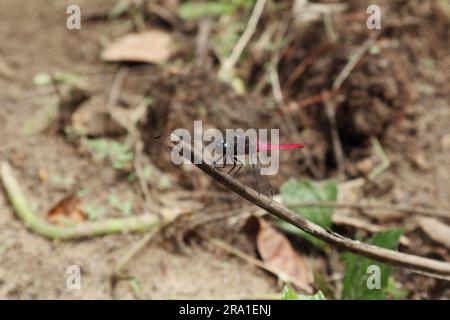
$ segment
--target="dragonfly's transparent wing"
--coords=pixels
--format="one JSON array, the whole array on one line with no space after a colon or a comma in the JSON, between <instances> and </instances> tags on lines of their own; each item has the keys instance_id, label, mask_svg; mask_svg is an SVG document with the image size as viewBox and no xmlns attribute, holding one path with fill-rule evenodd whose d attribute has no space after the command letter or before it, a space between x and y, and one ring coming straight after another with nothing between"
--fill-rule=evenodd
<instances>
[{"instance_id":1,"label":"dragonfly's transparent wing","mask_svg":"<svg viewBox=\"0 0 450 320\"><path fill-rule=\"evenodd\" d=\"M267 176L261 174L261 168L258 160L254 163L251 164L252 173L254 178L254 185L255 185L254 189L260 193L270 198L271 200L273 197L273 192L271 187L270 182Z\"/></svg>"}]
</instances>

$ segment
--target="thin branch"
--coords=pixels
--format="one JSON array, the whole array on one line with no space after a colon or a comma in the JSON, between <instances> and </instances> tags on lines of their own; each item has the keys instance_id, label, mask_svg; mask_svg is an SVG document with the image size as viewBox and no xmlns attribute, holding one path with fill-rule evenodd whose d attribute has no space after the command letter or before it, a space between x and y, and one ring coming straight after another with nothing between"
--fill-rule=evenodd
<instances>
[{"instance_id":1,"label":"thin branch","mask_svg":"<svg viewBox=\"0 0 450 320\"><path fill-rule=\"evenodd\" d=\"M243 52L248 43L255 32L256 28L264 9L267 0L257 0L252 12L245 30L241 36L233 49L231 54L223 63L219 71L219 75L224 78L228 78Z\"/></svg>"},{"instance_id":2,"label":"thin branch","mask_svg":"<svg viewBox=\"0 0 450 320\"><path fill-rule=\"evenodd\" d=\"M302 286L288 275L280 272L269 266L264 262L259 260L252 256L234 247L219 239L202 236L204 238L208 240L212 244L217 247L230 253L252 264L277 276L281 280L286 283L293 284L300 289L304 291L309 294L313 293L311 287Z\"/></svg>"},{"instance_id":3,"label":"thin branch","mask_svg":"<svg viewBox=\"0 0 450 320\"><path fill-rule=\"evenodd\" d=\"M196 44L196 64L201 67L206 65L209 46L209 39L211 35L212 23L211 18L207 17L199 22L198 32L195 40Z\"/></svg>"},{"instance_id":4,"label":"thin branch","mask_svg":"<svg viewBox=\"0 0 450 320\"><path fill-rule=\"evenodd\" d=\"M373 224L359 218L347 215L334 213L332 216L332 220L333 224L349 226L360 230L364 230L373 233L377 233L382 232L388 230L388 228ZM406 246L410 246L411 242L406 236L402 235L399 240L402 245Z\"/></svg>"},{"instance_id":5,"label":"thin branch","mask_svg":"<svg viewBox=\"0 0 450 320\"><path fill-rule=\"evenodd\" d=\"M282 40L279 40L276 44L275 48L272 52L270 64L269 71L271 86L274 98L277 103L278 108L284 122L291 132L297 136L299 136L298 130L292 118L286 111L285 101L282 90L278 72L278 67L280 60L280 52L282 45ZM288 24L284 23L279 29L278 33L275 35L276 39L283 39L288 29Z\"/></svg>"},{"instance_id":6,"label":"thin branch","mask_svg":"<svg viewBox=\"0 0 450 320\"><path fill-rule=\"evenodd\" d=\"M300 134L295 123L290 115L287 111L284 97L279 78L278 70L278 66L280 59L281 40L276 46L277 47L272 53L269 71L270 79L272 91L282 120L288 129L294 136L297 139L301 139ZM304 150L303 154L306 163L312 174L316 177L321 177L320 173L313 161L311 155L308 150ZM281 27L276 37L278 39L283 39L288 29L288 24L286 23L281 25Z\"/></svg>"},{"instance_id":7,"label":"thin branch","mask_svg":"<svg viewBox=\"0 0 450 320\"><path fill-rule=\"evenodd\" d=\"M374 37L367 39L354 53L351 58L342 70L333 83L332 87L333 91L339 90L341 86L364 55L369 48L370 48L381 33L377 33Z\"/></svg>"},{"instance_id":8,"label":"thin branch","mask_svg":"<svg viewBox=\"0 0 450 320\"><path fill-rule=\"evenodd\" d=\"M320 226L313 223L279 203L244 185L224 172L218 170L208 163L203 162L202 153L194 149L184 141L178 142L183 149L185 156L199 168L226 187L256 205L267 211L271 214L326 242L345 250L383 262L413 270L421 271L447 277L450 280L450 263L435 260L395 251L371 245L347 238L325 229ZM173 147L174 145L171 141L167 141L168 146ZM171 135L171 140L176 141L178 137Z\"/></svg>"},{"instance_id":9,"label":"thin branch","mask_svg":"<svg viewBox=\"0 0 450 320\"><path fill-rule=\"evenodd\" d=\"M330 41L331 43L335 43L339 40L338 39L337 35L334 29L332 16L332 12L331 11L327 11L323 13L323 20L326 33L327 37Z\"/></svg>"},{"instance_id":10,"label":"thin branch","mask_svg":"<svg viewBox=\"0 0 450 320\"><path fill-rule=\"evenodd\" d=\"M371 204L349 203L341 203L329 201L319 201L317 202L308 202L290 203L286 206L293 208L312 207L326 207L330 208L351 209L366 211L369 210L378 210L395 211L407 213L412 213L422 215L439 217L450 218L450 210L435 208L420 207L400 205L390 204Z\"/></svg>"},{"instance_id":11,"label":"thin branch","mask_svg":"<svg viewBox=\"0 0 450 320\"><path fill-rule=\"evenodd\" d=\"M372 137L371 140L372 145L374 149L376 155L380 158L381 162L377 167L376 167L369 173L368 178L370 180L374 180L376 177L389 168L391 163L388 156L387 155L378 139L376 137Z\"/></svg>"},{"instance_id":12,"label":"thin branch","mask_svg":"<svg viewBox=\"0 0 450 320\"><path fill-rule=\"evenodd\" d=\"M140 137L136 137L135 147L134 154L135 157L134 162L134 167L136 175L137 176L147 211L155 213L160 218L162 218L159 212L156 207L153 203L151 193L146 179L144 174L144 170L142 166L143 148L143 143Z\"/></svg>"},{"instance_id":13,"label":"thin branch","mask_svg":"<svg viewBox=\"0 0 450 320\"><path fill-rule=\"evenodd\" d=\"M314 63L319 55L323 54L323 52L331 47L331 43L326 43L312 49L307 55L307 56L303 58L299 64L289 76L286 81L285 84L286 90L296 81L297 81L306 70L306 69Z\"/></svg>"},{"instance_id":14,"label":"thin branch","mask_svg":"<svg viewBox=\"0 0 450 320\"><path fill-rule=\"evenodd\" d=\"M128 68L121 68L116 74L111 87L107 105L107 110L112 119L115 121L127 131L131 140L130 144L134 144L134 167L144 199L145 204L147 211L154 211L159 216L158 212L152 204L150 191L144 176L141 160L143 156L142 152L143 148L143 144L137 125L140 120L146 115L147 105L144 101L141 101L132 114L128 122L115 112L114 107L117 103L123 83L128 73Z\"/></svg>"},{"instance_id":15,"label":"thin branch","mask_svg":"<svg viewBox=\"0 0 450 320\"><path fill-rule=\"evenodd\" d=\"M161 228L154 228L151 230L142 237L142 239L133 245L131 249L122 257L116 265L113 276L117 278L121 278L119 277L122 276L123 271L126 266L148 243L160 229Z\"/></svg>"},{"instance_id":16,"label":"thin branch","mask_svg":"<svg viewBox=\"0 0 450 320\"><path fill-rule=\"evenodd\" d=\"M334 153L337 164L338 170L338 176L339 180L345 180L345 156L343 151L342 144L340 138L335 115L335 106L332 102L327 92L323 92L324 97L323 102L324 100L325 111L330 128L330 131L332 139Z\"/></svg>"},{"instance_id":17,"label":"thin branch","mask_svg":"<svg viewBox=\"0 0 450 320\"><path fill-rule=\"evenodd\" d=\"M171 25L173 29L177 30L180 26L181 22L177 15L173 12L169 10L165 7L156 3L155 1L151 1L147 6L147 9L149 12L154 14L170 24Z\"/></svg>"},{"instance_id":18,"label":"thin branch","mask_svg":"<svg viewBox=\"0 0 450 320\"><path fill-rule=\"evenodd\" d=\"M114 108L119 100L120 92L124 81L128 73L127 68L123 67L119 69L119 70L114 77L113 82L110 89L108 100L106 105L106 109L111 118L117 123L128 131L130 131L127 125L123 119L116 113Z\"/></svg>"}]
</instances>

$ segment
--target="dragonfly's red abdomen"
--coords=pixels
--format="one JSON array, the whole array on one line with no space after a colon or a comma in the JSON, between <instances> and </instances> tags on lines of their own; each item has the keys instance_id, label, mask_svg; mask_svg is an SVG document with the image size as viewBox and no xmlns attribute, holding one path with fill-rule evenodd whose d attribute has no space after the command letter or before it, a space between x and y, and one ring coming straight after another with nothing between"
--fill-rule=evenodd
<instances>
[{"instance_id":1,"label":"dragonfly's red abdomen","mask_svg":"<svg viewBox=\"0 0 450 320\"><path fill-rule=\"evenodd\" d=\"M258 141L257 151L270 150L281 150L296 149L300 149L304 148L304 145L302 144L281 144L277 145L273 144L266 144L259 142Z\"/></svg>"}]
</instances>

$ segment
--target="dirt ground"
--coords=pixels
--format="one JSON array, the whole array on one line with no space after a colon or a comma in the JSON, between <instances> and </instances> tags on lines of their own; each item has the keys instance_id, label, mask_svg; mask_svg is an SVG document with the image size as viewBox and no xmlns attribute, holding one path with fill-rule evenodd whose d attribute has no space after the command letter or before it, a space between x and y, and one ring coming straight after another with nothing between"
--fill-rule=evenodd
<instances>
[{"instance_id":1,"label":"dirt ground","mask_svg":"<svg viewBox=\"0 0 450 320\"><path fill-rule=\"evenodd\" d=\"M450 45L449 20L435 9L436 1L397 1L389 13L391 26L386 28L376 44L387 54L376 56L371 64L363 63L352 72L342 87L336 117L346 159L347 178L357 178L377 161L370 144L370 136L378 137L391 163L389 168L363 190L364 199L405 204L450 208ZM143 214L146 209L139 185L103 162L96 161L81 146L54 130L30 130L51 105L56 105L58 98L52 86L36 86L32 77L41 72L78 72L87 76L90 95L107 97L118 69L117 64L106 64L100 59L101 39L110 36L113 23L104 18L117 1L78 1L84 18L81 31L70 31L65 27L66 7L74 1L27 0L3 0L0 6L0 159L11 162L34 210L44 219L50 208L76 188L89 189L82 202L107 208L104 217L114 217L122 214L107 201L112 193L131 203L133 214ZM175 236L160 233L128 264L127 271L133 278L113 284L111 280L115 264L142 238L142 234L121 234L71 241L51 241L30 232L16 216L2 189L0 193L0 298L13 299L146 299L255 297L282 291L282 284L272 275L254 265L221 250L189 233L181 241ZM190 170L182 170L170 164L162 146L150 138L159 132L167 133L176 127L189 125L200 113L196 108L200 105L209 110L208 124L226 127L231 124L247 127L254 122L277 127L280 120L271 118L269 112L258 110L256 106L275 103L269 86L241 97L217 79L217 69L201 69L191 65L164 67L151 65L130 67L121 94L130 101L151 94L157 107L142 126L145 144L144 150L149 160L172 181L172 187L165 191L151 184L151 191L162 199L178 192L191 192L189 201L203 202L194 215L202 217L247 205L243 200L233 203L207 195L226 192L207 177ZM328 88L345 63L345 58L363 38L362 33L346 37L341 44L316 55L317 63L308 68L299 79L288 81L290 73L323 39L310 40L314 36L305 32L301 41L292 42L279 66L280 81L291 85L284 94L290 101L299 102ZM283 168L272 182L275 193L283 182L292 176L325 179L334 177L338 172L324 114L319 104L297 109L287 102L287 111L299 129L316 167L316 173L298 156L282 156ZM450 249L432 239L420 229L415 216L402 216L393 219L379 215L368 219L373 224L407 228L408 245L400 245L402 251L450 262ZM409 290L408 299L450 299L450 283L395 268L394 275L401 286ZM239 222L221 221L203 228L210 235L224 240L256 256L256 250ZM335 22L338 33L349 26L347 19L365 22L365 3L350 1L352 12ZM82 290L66 289L66 268L71 265L80 265L82 270ZM243 77L252 83L261 75L263 68L254 63ZM323 264L324 256L305 244L299 244L318 265ZM195 40L195 31L170 30L189 44ZM355 234L354 229L345 227L340 230L352 238ZM182 118L176 113L181 105L188 114ZM230 108L229 114L223 115L221 105ZM363 20L355 14L360 6ZM374 107L362 111L361 105Z\"/></svg>"}]
</instances>

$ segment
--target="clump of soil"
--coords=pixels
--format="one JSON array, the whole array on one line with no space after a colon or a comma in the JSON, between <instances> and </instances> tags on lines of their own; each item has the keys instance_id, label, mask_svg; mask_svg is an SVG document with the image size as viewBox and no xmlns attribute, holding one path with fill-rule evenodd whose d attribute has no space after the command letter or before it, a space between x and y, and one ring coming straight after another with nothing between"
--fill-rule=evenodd
<instances>
[{"instance_id":1,"label":"clump of soil","mask_svg":"<svg viewBox=\"0 0 450 320\"><path fill-rule=\"evenodd\" d=\"M373 136L383 138L387 128L391 125L396 125L402 118L405 108L409 105L411 100L409 91L410 83L404 68L408 65L402 55L394 51L384 50L382 57L375 57L371 56L370 60L362 62L363 66L354 71L351 77L345 84L342 89L345 95L337 106L336 118L341 138L346 141L346 145L353 144L363 143Z\"/></svg>"},{"instance_id":2,"label":"clump of soil","mask_svg":"<svg viewBox=\"0 0 450 320\"><path fill-rule=\"evenodd\" d=\"M193 120L200 120L204 122L204 126L214 127L223 130L227 128L240 128L245 129L250 128L269 127L276 123L270 109L272 101L257 95L252 94L240 96L227 84L220 82L216 75L207 70L192 68L186 68L175 73L165 72L151 80L148 86L147 94L154 98L153 106L149 113L148 122L145 127L154 133L167 134L177 128L193 129Z\"/></svg>"}]
</instances>

